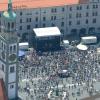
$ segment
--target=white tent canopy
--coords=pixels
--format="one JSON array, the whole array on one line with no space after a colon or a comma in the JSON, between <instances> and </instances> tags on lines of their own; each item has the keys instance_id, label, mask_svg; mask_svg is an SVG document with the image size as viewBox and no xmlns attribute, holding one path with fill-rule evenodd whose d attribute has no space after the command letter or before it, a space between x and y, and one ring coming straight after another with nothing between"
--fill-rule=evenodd
<instances>
[{"instance_id":1,"label":"white tent canopy","mask_svg":"<svg viewBox=\"0 0 100 100\"><path fill-rule=\"evenodd\" d=\"M64 47L65 46L69 46L69 41L67 40L63 40Z\"/></svg>"},{"instance_id":2,"label":"white tent canopy","mask_svg":"<svg viewBox=\"0 0 100 100\"><path fill-rule=\"evenodd\" d=\"M37 37L41 37L54 36L60 36L61 34L60 29L59 31L58 27L48 27L44 28L34 28L33 30L35 33Z\"/></svg>"},{"instance_id":3,"label":"white tent canopy","mask_svg":"<svg viewBox=\"0 0 100 100\"><path fill-rule=\"evenodd\" d=\"M86 37L82 37L82 39L96 39L96 36L88 36Z\"/></svg>"},{"instance_id":4,"label":"white tent canopy","mask_svg":"<svg viewBox=\"0 0 100 100\"><path fill-rule=\"evenodd\" d=\"M87 46L82 44L78 44L77 47L79 50L87 50L89 48Z\"/></svg>"},{"instance_id":5,"label":"white tent canopy","mask_svg":"<svg viewBox=\"0 0 100 100\"><path fill-rule=\"evenodd\" d=\"M18 44L20 45L18 46L29 45L28 42L23 42Z\"/></svg>"},{"instance_id":6,"label":"white tent canopy","mask_svg":"<svg viewBox=\"0 0 100 100\"><path fill-rule=\"evenodd\" d=\"M64 45L65 44L69 44L69 41L67 40L63 40Z\"/></svg>"},{"instance_id":7,"label":"white tent canopy","mask_svg":"<svg viewBox=\"0 0 100 100\"><path fill-rule=\"evenodd\" d=\"M29 43L27 42L21 42L23 43L19 43L19 49L28 49L29 47Z\"/></svg>"}]
</instances>

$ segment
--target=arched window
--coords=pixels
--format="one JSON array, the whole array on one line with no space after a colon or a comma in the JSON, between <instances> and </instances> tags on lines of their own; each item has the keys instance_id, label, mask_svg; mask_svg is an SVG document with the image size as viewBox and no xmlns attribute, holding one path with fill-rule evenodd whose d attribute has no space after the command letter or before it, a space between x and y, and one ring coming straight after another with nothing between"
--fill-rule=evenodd
<instances>
[{"instance_id":1,"label":"arched window","mask_svg":"<svg viewBox=\"0 0 100 100\"><path fill-rule=\"evenodd\" d=\"M13 51L16 51L16 45L13 46Z\"/></svg>"},{"instance_id":2,"label":"arched window","mask_svg":"<svg viewBox=\"0 0 100 100\"><path fill-rule=\"evenodd\" d=\"M71 32L71 34L77 34L77 29L72 29Z\"/></svg>"},{"instance_id":3,"label":"arched window","mask_svg":"<svg viewBox=\"0 0 100 100\"><path fill-rule=\"evenodd\" d=\"M2 49L3 47L3 41L2 43Z\"/></svg>"},{"instance_id":4,"label":"arched window","mask_svg":"<svg viewBox=\"0 0 100 100\"><path fill-rule=\"evenodd\" d=\"M12 23L12 28L14 28L14 23Z\"/></svg>"},{"instance_id":5,"label":"arched window","mask_svg":"<svg viewBox=\"0 0 100 100\"><path fill-rule=\"evenodd\" d=\"M4 65L2 63L2 71L4 71Z\"/></svg>"},{"instance_id":6,"label":"arched window","mask_svg":"<svg viewBox=\"0 0 100 100\"><path fill-rule=\"evenodd\" d=\"M10 23L8 21L8 29L10 29Z\"/></svg>"},{"instance_id":7,"label":"arched window","mask_svg":"<svg viewBox=\"0 0 100 100\"><path fill-rule=\"evenodd\" d=\"M4 43L4 51L6 49L6 45Z\"/></svg>"},{"instance_id":8,"label":"arched window","mask_svg":"<svg viewBox=\"0 0 100 100\"><path fill-rule=\"evenodd\" d=\"M10 46L10 54L12 51L12 46Z\"/></svg>"}]
</instances>

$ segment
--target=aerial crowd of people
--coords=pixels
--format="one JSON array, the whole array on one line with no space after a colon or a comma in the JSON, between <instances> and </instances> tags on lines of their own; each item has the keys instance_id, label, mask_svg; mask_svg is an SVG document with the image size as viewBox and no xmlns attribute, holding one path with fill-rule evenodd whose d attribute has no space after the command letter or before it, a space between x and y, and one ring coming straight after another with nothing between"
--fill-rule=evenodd
<instances>
[{"instance_id":1,"label":"aerial crowd of people","mask_svg":"<svg viewBox=\"0 0 100 100\"><path fill-rule=\"evenodd\" d=\"M95 46L91 45L92 46L88 46L88 50L83 51L76 48L76 46L72 46L66 47L62 50L49 52L42 52L37 53L34 49L31 50L26 53L25 58L22 59L24 60L19 61L19 92L25 99L23 100L49 100L49 99L50 98L54 98L58 96L62 98L65 95L62 93L66 93L66 95L63 100L74 100L79 100L75 93L77 93L81 96L84 92L85 90L88 95L92 95L95 93L99 91L100 93L100 90L97 91L97 87L94 85L98 82L100 82L100 61L99 63L100 58L99 56L100 54L97 53L97 49ZM59 77L57 73L61 70L66 70L70 72L70 77L63 78ZM74 92L71 90L75 89L75 91ZM73 97L75 99L70 99ZM54 99L50 99L51 100L56 100ZM56 99L59 100L62 100L62 99ZM61 85L61 89L60 87Z\"/></svg>"}]
</instances>

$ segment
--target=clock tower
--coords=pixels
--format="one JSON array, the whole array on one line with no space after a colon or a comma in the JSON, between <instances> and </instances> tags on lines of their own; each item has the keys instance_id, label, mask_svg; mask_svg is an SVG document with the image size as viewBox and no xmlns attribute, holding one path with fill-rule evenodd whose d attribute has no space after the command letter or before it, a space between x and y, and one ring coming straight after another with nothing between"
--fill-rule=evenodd
<instances>
[{"instance_id":1,"label":"clock tower","mask_svg":"<svg viewBox=\"0 0 100 100\"><path fill-rule=\"evenodd\" d=\"M8 10L3 12L2 17L2 30L0 34L0 67L4 73L4 79L6 90L6 94L7 92L8 99L13 99L17 98L18 94L18 38L16 32L16 15L12 8L12 1L10 0L8 2Z\"/></svg>"}]
</instances>

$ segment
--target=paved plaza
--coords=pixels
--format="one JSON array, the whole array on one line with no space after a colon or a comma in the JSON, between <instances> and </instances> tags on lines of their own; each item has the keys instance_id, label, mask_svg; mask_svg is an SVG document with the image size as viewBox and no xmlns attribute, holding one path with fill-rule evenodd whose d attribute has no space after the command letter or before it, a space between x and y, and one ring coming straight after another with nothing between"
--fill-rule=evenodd
<instances>
[{"instance_id":1,"label":"paved plaza","mask_svg":"<svg viewBox=\"0 0 100 100\"><path fill-rule=\"evenodd\" d=\"M25 58L22 59L24 60L19 61L19 86L18 84L19 90L19 97L23 100L100 100L99 95L100 97L100 54L97 49L100 46L96 45L88 45L88 50L84 51L78 50L75 45L74 46L70 46L65 48L62 50L51 52L46 52L37 54L35 50L34 49L27 52ZM57 72L60 70L65 70L65 69L69 71L70 73L70 77L62 78L57 75Z\"/></svg>"}]
</instances>

